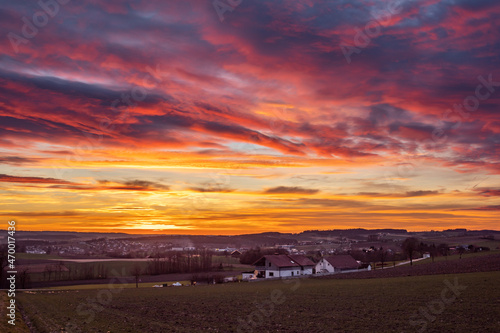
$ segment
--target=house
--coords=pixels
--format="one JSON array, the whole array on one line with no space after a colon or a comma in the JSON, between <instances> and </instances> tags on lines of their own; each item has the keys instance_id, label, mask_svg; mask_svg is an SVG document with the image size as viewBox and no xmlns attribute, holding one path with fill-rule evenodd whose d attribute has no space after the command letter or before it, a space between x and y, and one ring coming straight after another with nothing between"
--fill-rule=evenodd
<instances>
[{"instance_id":1,"label":"house","mask_svg":"<svg viewBox=\"0 0 500 333\"><path fill-rule=\"evenodd\" d=\"M287 277L291 277L305 275L312 275L315 264L305 256L301 255L265 255L254 263L258 272L257 277L268 278Z\"/></svg>"},{"instance_id":2,"label":"house","mask_svg":"<svg viewBox=\"0 0 500 333\"><path fill-rule=\"evenodd\" d=\"M357 270L360 265L352 256L348 255L332 255L334 256L325 257L320 260L315 266L315 273L334 273L344 271L353 270Z\"/></svg>"},{"instance_id":3,"label":"house","mask_svg":"<svg viewBox=\"0 0 500 333\"><path fill-rule=\"evenodd\" d=\"M239 258L241 254L241 252L237 250L235 250L231 252L231 257L235 258Z\"/></svg>"}]
</instances>

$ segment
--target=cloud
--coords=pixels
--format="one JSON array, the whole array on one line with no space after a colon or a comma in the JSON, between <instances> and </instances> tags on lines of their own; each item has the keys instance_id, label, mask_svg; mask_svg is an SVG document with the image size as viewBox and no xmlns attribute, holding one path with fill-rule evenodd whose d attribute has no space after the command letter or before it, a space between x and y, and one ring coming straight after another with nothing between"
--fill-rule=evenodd
<instances>
[{"instance_id":1,"label":"cloud","mask_svg":"<svg viewBox=\"0 0 500 333\"><path fill-rule=\"evenodd\" d=\"M221 184L207 184L202 186L194 187L190 187L189 189L196 192L207 193L212 192L216 192L227 193L232 192L235 190Z\"/></svg>"},{"instance_id":2,"label":"cloud","mask_svg":"<svg viewBox=\"0 0 500 333\"><path fill-rule=\"evenodd\" d=\"M39 160L38 159L22 157L18 156L3 156L5 157L0 157L0 164L6 164L18 166L25 164L33 164L38 162Z\"/></svg>"},{"instance_id":3,"label":"cloud","mask_svg":"<svg viewBox=\"0 0 500 333\"><path fill-rule=\"evenodd\" d=\"M157 182L142 180L134 179L136 180L120 181L112 182L108 180L99 180L98 183L104 185L101 189L108 190L123 190L144 191L154 191L158 190L163 191L170 191L170 186L162 184ZM121 184L117 185L114 184Z\"/></svg>"},{"instance_id":4,"label":"cloud","mask_svg":"<svg viewBox=\"0 0 500 333\"><path fill-rule=\"evenodd\" d=\"M138 188L149 189L153 188L154 189L169 190L170 188L169 186L154 182L150 181L140 180L133 180L131 181L127 181L123 183L124 185L133 187L134 188Z\"/></svg>"},{"instance_id":5,"label":"cloud","mask_svg":"<svg viewBox=\"0 0 500 333\"><path fill-rule=\"evenodd\" d=\"M500 189L494 188L490 188L492 189L477 189L477 190L481 196L489 197L494 196L500 196Z\"/></svg>"},{"instance_id":6,"label":"cloud","mask_svg":"<svg viewBox=\"0 0 500 333\"><path fill-rule=\"evenodd\" d=\"M0 182L27 184L38 184L33 186L29 185L31 187L36 187L40 185L51 185L47 187L43 186L45 188L88 191L111 190L121 190L144 191L169 191L171 187L157 182L142 180L131 180L119 182L113 182L106 180L102 180L98 181L98 186L90 184L82 184L54 178L33 177L13 176L4 174L0 174Z\"/></svg>"},{"instance_id":7,"label":"cloud","mask_svg":"<svg viewBox=\"0 0 500 333\"><path fill-rule=\"evenodd\" d=\"M500 210L500 205L489 205L487 206L483 206L475 208L463 209L459 209L462 210L470 210L487 211L495 211Z\"/></svg>"},{"instance_id":8,"label":"cloud","mask_svg":"<svg viewBox=\"0 0 500 333\"><path fill-rule=\"evenodd\" d=\"M342 207L346 208L353 207L363 207L368 206L368 204L360 201L352 200L325 199L318 199L302 198L297 201L302 205L307 206L331 207Z\"/></svg>"},{"instance_id":9,"label":"cloud","mask_svg":"<svg viewBox=\"0 0 500 333\"><path fill-rule=\"evenodd\" d=\"M372 197L385 197L402 198L415 197L426 196L439 195L440 193L439 191L425 190L418 190L414 191L408 191L404 193L394 193L372 192L359 192L358 195Z\"/></svg>"},{"instance_id":10,"label":"cloud","mask_svg":"<svg viewBox=\"0 0 500 333\"><path fill-rule=\"evenodd\" d=\"M248 1L226 14L222 24L210 1L104 1L89 0L62 7L56 17L16 52L8 40L0 52L0 166L4 167L0 182L18 190L19 198L9 199L5 206L24 203L32 192L82 195L82 206L92 210L91 194L114 198L111 194L127 191L132 207L142 207L142 195L133 191L159 191L175 198L176 187L154 179L173 179L180 184L190 184L188 190L199 192L233 192L226 184L202 183L208 169L234 174L244 169L246 174L235 175L232 187L250 189L233 197L283 193L259 205L320 193L327 180L332 192L359 193L365 202L389 201L400 210L404 201L416 202L432 211L425 223L442 223L431 202L452 202L455 195L459 205L474 208L477 198L498 197L497 179L500 174L500 92L497 88L467 117L453 110L469 96L475 95L479 75L500 82L498 62L500 51L500 2L492 0L404 1L400 12L386 20L360 53L352 53L352 63L348 65L339 43L354 44L357 29L363 30L375 12L387 10L388 1ZM5 1L0 14L3 30L22 35L20 18L41 10L37 2ZM321 207L359 207L360 203L323 198L310 202L310 222L327 225ZM486 172L490 177L472 197L468 192L452 192L464 178ZM331 168L348 169L357 179L332 175L327 178L290 178L290 174L319 175ZM196 217L212 225L225 218L207 213ZM345 225L366 223L367 217L345 217ZM470 218L453 215L445 223L450 226L459 219L469 224ZM281 216L283 210L266 212L259 208L259 216ZM53 166L67 171L61 179L53 178ZM424 184L431 183L450 192L425 190ZM396 221L385 211L387 224L407 221L406 217ZM436 129L444 134L443 140L432 140ZM478 221L491 213L484 211L474 217ZM225 201L214 202L229 207ZM59 195L50 199L58 203Z\"/></svg>"},{"instance_id":11,"label":"cloud","mask_svg":"<svg viewBox=\"0 0 500 333\"><path fill-rule=\"evenodd\" d=\"M275 187L267 189L262 193L267 194L315 194L319 192L319 190L315 189L310 189L294 186L295 187L281 186L277 186L279 187Z\"/></svg>"},{"instance_id":12,"label":"cloud","mask_svg":"<svg viewBox=\"0 0 500 333\"><path fill-rule=\"evenodd\" d=\"M84 212L74 211L32 211L30 212L0 212L1 217L2 216L6 216L25 217L62 217L77 216L81 216L88 215Z\"/></svg>"},{"instance_id":13,"label":"cloud","mask_svg":"<svg viewBox=\"0 0 500 333\"><path fill-rule=\"evenodd\" d=\"M4 174L0 174L0 182L21 183L27 183L48 184L75 184L73 183L68 181L57 179L52 178L34 177L33 177L12 176Z\"/></svg>"},{"instance_id":14,"label":"cloud","mask_svg":"<svg viewBox=\"0 0 500 333\"><path fill-rule=\"evenodd\" d=\"M419 190L417 191L410 191L406 192L406 196L409 197L430 196L433 195L438 195L439 193L439 191L425 190Z\"/></svg>"}]
</instances>

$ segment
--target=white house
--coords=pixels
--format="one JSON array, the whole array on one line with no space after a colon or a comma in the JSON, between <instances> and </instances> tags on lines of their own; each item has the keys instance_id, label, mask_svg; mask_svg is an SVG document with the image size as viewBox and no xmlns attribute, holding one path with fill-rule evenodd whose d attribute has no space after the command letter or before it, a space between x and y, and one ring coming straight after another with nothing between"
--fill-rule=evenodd
<instances>
[{"instance_id":1,"label":"white house","mask_svg":"<svg viewBox=\"0 0 500 333\"><path fill-rule=\"evenodd\" d=\"M352 256L348 255L332 255L334 256L324 257L318 262L315 267L315 271L317 274L322 273L335 273L343 271L352 270L357 270L360 265Z\"/></svg>"},{"instance_id":2,"label":"white house","mask_svg":"<svg viewBox=\"0 0 500 333\"><path fill-rule=\"evenodd\" d=\"M290 277L313 274L313 270L315 265L310 259L302 255L265 255L254 263L258 272L257 277L267 278Z\"/></svg>"}]
</instances>

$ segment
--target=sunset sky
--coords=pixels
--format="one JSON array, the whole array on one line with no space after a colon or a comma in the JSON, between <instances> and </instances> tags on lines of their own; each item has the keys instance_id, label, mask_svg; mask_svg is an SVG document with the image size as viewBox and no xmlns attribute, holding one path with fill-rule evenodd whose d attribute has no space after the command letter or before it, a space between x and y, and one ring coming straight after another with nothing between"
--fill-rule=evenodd
<instances>
[{"instance_id":1,"label":"sunset sky","mask_svg":"<svg viewBox=\"0 0 500 333\"><path fill-rule=\"evenodd\" d=\"M457 228L500 230L500 2L496 0L349 1L301 0L273 1L240 0L126 1L46 1L45 11L36 1L3 1L0 13L0 213L4 221L15 219L20 230L47 230L193 234L236 234L268 231L295 232L311 229L357 228L404 228L412 231Z\"/></svg>"}]
</instances>

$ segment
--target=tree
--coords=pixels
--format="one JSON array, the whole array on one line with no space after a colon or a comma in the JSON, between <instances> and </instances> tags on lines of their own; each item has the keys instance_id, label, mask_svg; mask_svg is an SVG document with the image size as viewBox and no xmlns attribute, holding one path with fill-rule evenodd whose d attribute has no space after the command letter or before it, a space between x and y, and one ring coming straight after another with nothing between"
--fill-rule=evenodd
<instances>
[{"instance_id":1,"label":"tree","mask_svg":"<svg viewBox=\"0 0 500 333\"><path fill-rule=\"evenodd\" d=\"M246 264L251 265L254 263L263 256L265 255L282 254L288 254L288 251L285 249L273 249L261 250L258 246L257 248L246 251L241 254L239 259L241 264Z\"/></svg>"},{"instance_id":2,"label":"tree","mask_svg":"<svg viewBox=\"0 0 500 333\"><path fill-rule=\"evenodd\" d=\"M429 247L429 252L432 259L432 262L434 262L434 260L438 253L438 247L437 249L435 245L433 242L432 246Z\"/></svg>"},{"instance_id":3,"label":"tree","mask_svg":"<svg viewBox=\"0 0 500 333\"><path fill-rule=\"evenodd\" d=\"M25 289L27 288L30 281L29 273L29 269L28 267L24 267L23 269L22 267L18 274L19 278L21 289Z\"/></svg>"},{"instance_id":4,"label":"tree","mask_svg":"<svg viewBox=\"0 0 500 333\"><path fill-rule=\"evenodd\" d=\"M407 255L410 259L410 265L412 265L413 254L419 249L420 245L420 244L417 238L413 237L408 237L402 244L402 249Z\"/></svg>"},{"instance_id":5,"label":"tree","mask_svg":"<svg viewBox=\"0 0 500 333\"><path fill-rule=\"evenodd\" d=\"M438 246L438 249L441 255L445 256L445 257L447 261L448 251L449 253L449 248L447 244L443 243Z\"/></svg>"},{"instance_id":6,"label":"tree","mask_svg":"<svg viewBox=\"0 0 500 333\"><path fill-rule=\"evenodd\" d=\"M46 265L43 274L44 272L44 277L46 272L48 275L48 281L52 280L51 279L51 277L53 270L53 266L49 264L47 265Z\"/></svg>"},{"instance_id":7,"label":"tree","mask_svg":"<svg viewBox=\"0 0 500 333\"><path fill-rule=\"evenodd\" d=\"M459 259L463 258L462 257L462 255L465 251L465 247L461 246L460 245L457 249L459 254Z\"/></svg>"},{"instance_id":8,"label":"tree","mask_svg":"<svg viewBox=\"0 0 500 333\"><path fill-rule=\"evenodd\" d=\"M378 258L381 263L382 270L384 268L384 264L387 260L387 255L388 255L387 251L380 247L381 248L377 251L378 253Z\"/></svg>"},{"instance_id":9,"label":"tree","mask_svg":"<svg viewBox=\"0 0 500 333\"><path fill-rule=\"evenodd\" d=\"M260 248L258 247L254 249L253 248L244 252L241 254L239 259L241 264L246 264L251 265L256 261L262 257L263 253L262 253Z\"/></svg>"},{"instance_id":10,"label":"tree","mask_svg":"<svg viewBox=\"0 0 500 333\"><path fill-rule=\"evenodd\" d=\"M8 248L6 243L5 245L1 246L0 247L0 287L4 286L8 286L7 285L6 275L4 278L5 269L8 265Z\"/></svg>"},{"instance_id":11,"label":"tree","mask_svg":"<svg viewBox=\"0 0 500 333\"><path fill-rule=\"evenodd\" d=\"M138 287L138 285L139 279L142 273L142 268L140 264L139 263L135 263L131 269L131 274L135 277L136 287L137 289Z\"/></svg>"}]
</instances>

